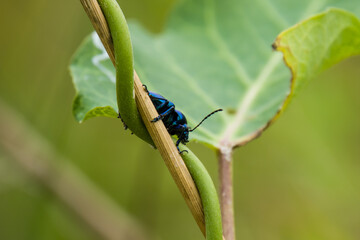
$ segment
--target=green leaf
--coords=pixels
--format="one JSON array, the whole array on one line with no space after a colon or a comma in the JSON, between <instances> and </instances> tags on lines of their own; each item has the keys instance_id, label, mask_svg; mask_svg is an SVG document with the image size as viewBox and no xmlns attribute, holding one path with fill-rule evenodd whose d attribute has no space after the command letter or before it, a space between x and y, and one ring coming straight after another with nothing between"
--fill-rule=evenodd
<instances>
[{"instance_id":1,"label":"green leaf","mask_svg":"<svg viewBox=\"0 0 360 240\"><path fill-rule=\"evenodd\" d=\"M97 35L94 33L86 39L74 56L71 62L70 70L77 93L73 106L73 112L76 119L81 122L90 118L100 116L117 118L118 114L118 110L116 100L116 90L115 86L116 76L115 70L107 55L106 51Z\"/></svg>"},{"instance_id":2,"label":"green leaf","mask_svg":"<svg viewBox=\"0 0 360 240\"><path fill-rule=\"evenodd\" d=\"M158 35L154 35L146 31L137 23L130 24L135 60L135 68L141 79L148 87L150 91L158 92L175 103L176 107L186 115L190 126L195 126L205 116L210 112L218 108L222 108L226 111L214 115L203 123L197 130L191 133L190 138L204 143L212 147L219 148L224 146L231 147L242 145L258 136L269 124L282 107L286 98L290 92L291 73L282 60L282 53L271 51L271 45L278 34L296 23L324 10L330 6L340 7L351 11L360 16L360 5L351 0L311 1L258 0L254 1L246 0L239 1L233 0L207 0L197 1L183 0L173 11L164 32ZM344 38L339 38L338 46L349 46L353 43ZM323 41L313 43L312 48L316 49L324 45ZM104 71L96 66L99 75L104 76ZM96 47L94 43L89 41L85 45ZM311 76L318 71L314 71L307 76ZM105 59L101 64L108 64ZM323 25L324 28L335 27ZM328 67L329 63L323 66Z\"/></svg>"},{"instance_id":3,"label":"green leaf","mask_svg":"<svg viewBox=\"0 0 360 240\"><path fill-rule=\"evenodd\" d=\"M181 110L187 117L192 127L201 120L204 115L219 107L224 108L226 112L215 115L205 122L199 129L192 133L191 137L220 149L224 145L236 146L244 144L257 136L265 129L281 107L290 90L291 73L284 65L281 54L270 51L270 45L281 31L301 20L324 9L329 5L340 6L353 10L360 14L359 5L352 1L313 1L262 1L208 0L206 1L183 1L174 11L164 33L159 36L154 36L148 33L137 24L131 25L135 59L135 67L140 77L148 86L152 90L164 95L175 102L177 108ZM313 47L316 48L324 43L320 41L314 43ZM342 43L348 45L348 41Z\"/></svg>"},{"instance_id":4,"label":"green leaf","mask_svg":"<svg viewBox=\"0 0 360 240\"><path fill-rule=\"evenodd\" d=\"M330 9L326 12L315 16L285 31L278 36L273 46L277 50L283 52L284 58L287 65L291 70L293 78L292 81L291 93L284 107L286 107L290 99L310 80L319 73L342 60L352 56L360 54L360 21L354 15L342 10L336 9Z\"/></svg>"}]
</instances>

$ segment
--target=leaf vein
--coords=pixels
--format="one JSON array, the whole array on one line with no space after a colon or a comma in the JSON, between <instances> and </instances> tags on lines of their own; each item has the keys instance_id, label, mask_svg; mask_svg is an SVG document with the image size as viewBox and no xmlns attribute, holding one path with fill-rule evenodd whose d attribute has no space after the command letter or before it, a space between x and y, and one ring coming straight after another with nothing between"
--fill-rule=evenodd
<instances>
[{"instance_id":1,"label":"leaf vein","mask_svg":"<svg viewBox=\"0 0 360 240\"><path fill-rule=\"evenodd\" d=\"M202 87L197 85L195 79L187 73L184 69L180 68L175 59L168 54L163 48L160 42L155 42L155 45L159 51L163 52L164 56L166 59L168 65L173 72L184 80L188 84L190 89L191 89L205 101L212 109L216 109L219 108L220 104L218 104L204 92ZM223 113L222 115L221 115L224 121L226 121L226 118Z\"/></svg>"},{"instance_id":2,"label":"leaf vein","mask_svg":"<svg viewBox=\"0 0 360 240\"><path fill-rule=\"evenodd\" d=\"M252 83L251 79L245 69L243 65L239 60L230 50L226 42L221 36L217 29L216 25L215 12L215 8L213 0L208 0L209 5L206 5L210 7L205 8L205 22L207 22L207 30L210 37L213 41L216 46L218 47L225 58L224 58L234 70L240 82L247 87Z\"/></svg>"}]
</instances>

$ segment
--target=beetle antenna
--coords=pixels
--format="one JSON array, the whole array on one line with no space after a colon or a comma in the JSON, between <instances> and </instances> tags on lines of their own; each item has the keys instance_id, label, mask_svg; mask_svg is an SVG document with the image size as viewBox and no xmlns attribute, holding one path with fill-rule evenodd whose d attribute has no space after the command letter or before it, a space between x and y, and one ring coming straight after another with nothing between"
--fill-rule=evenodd
<instances>
[{"instance_id":1,"label":"beetle antenna","mask_svg":"<svg viewBox=\"0 0 360 240\"><path fill-rule=\"evenodd\" d=\"M192 129L188 130L191 132L193 131L198 127L209 117L217 112L223 111L223 109L218 109L214 111L207 115L197 126Z\"/></svg>"}]
</instances>

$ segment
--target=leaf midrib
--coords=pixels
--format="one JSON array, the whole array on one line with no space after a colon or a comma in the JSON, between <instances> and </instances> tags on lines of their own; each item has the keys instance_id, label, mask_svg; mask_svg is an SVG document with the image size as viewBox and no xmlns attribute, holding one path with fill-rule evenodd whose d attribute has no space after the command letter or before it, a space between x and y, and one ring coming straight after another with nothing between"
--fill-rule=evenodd
<instances>
[{"instance_id":1,"label":"leaf midrib","mask_svg":"<svg viewBox=\"0 0 360 240\"><path fill-rule=\"evenodd\" d=\"M238 140L239 141L232 142L232 138L244 125L247 114L251 106L254 101L253 101L264 85L269 76L280 63L282 59L281 55L277 55L273 53L254 82L249 88L244 97L239 102L235 117L234 119L223 132L221 135L219 143L229 144L230 143L233 147L241 143L242 139ZM306 17L312 15L322 7L326 1L326 0L314 5L312 0L304 13L297 22L301 21ZM246 135L242 138L246 140ZM215 11L214 7L212 11ZM254 134L251 133L247 135ZM220 148L222 146L217 146ZM208 1L214 1L210 0ZM226 42L223 43L226 44Z\"/></svg>"},{"instance_id":2,"label":"leaf midrib","mask_svg":"<svg viewBox=\"0 0 360 240\"><path fill-rule=\"evenodd\" d=\"M281 55L279 55L274 53L267 63L264 65L263 69L252 85L246 93L240 102L237 109L238 109L234 119L228 126L222 134L220 138L222 140L219 142L231 142L231 138L233 134L234 134L238 131L243 127L248 111L254 102L254 100L260 91L261 91L264 84L277 65L282 61Z\"/></svg>"}]
</instances>

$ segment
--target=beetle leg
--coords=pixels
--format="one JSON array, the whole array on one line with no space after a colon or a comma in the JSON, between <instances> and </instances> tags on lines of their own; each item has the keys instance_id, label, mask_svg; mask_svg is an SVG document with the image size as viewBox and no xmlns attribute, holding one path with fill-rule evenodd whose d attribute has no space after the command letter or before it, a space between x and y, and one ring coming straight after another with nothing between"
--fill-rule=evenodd
<instances>
[{"instance_id":1,"label":"beetle leg","mask_svg":"<svg viewBox=\"0 0 360 240\"><path fill-rule=\"evenodd\" d=\"M167 105L168 103L167 99L166 101L165 101L161 104L157 106L157 109L159 109ZM169 107L169 109L170 109L170 108ZM163 114L164 114L164 113L163 112Z\"/></svg>"},{"instance_id":2,"label":"beetle leg","mask_svg":"<svg viewBox=\"0 0 360 240\"><path fill-rule=\"evenodd\" d=\"M179 146L180 143L182 139L181 137L177 140L176 145L176 146L178 150L179 154L181 154L185 152L188 153L188 151L186 150L180 151Z\"/></svg>"},{"instance_id":3,"label":"beetle leg","mask_svg":"<svg viewBox=\"0 0 360 240\"><path fill-rule=\"evenodd\" d=\"M144 84L142 85L144 89L147 93L148 95L149 93L149 92L146 85Z\"/></svg>"},{"instance_id":4,"label":"beetle leg","mask_svg":"<svg viewBox=\"0 0 360 240\"><path fill-rule=\"evenodd\" d=\"M174 111L175 107L176 106L171 106L170 108L163 113L161 114L157 117L150 121L152 122L156 122L163 119L163 118Z\"/></svg>"},{"instance_id":5,"label":"beetle leg","mask_svg":"<svg viewBox=\"0 0 360 240\"><path fill-rule=\"evenodd\" d=\"M125 123L121 117L120 113L119 112L118 117L122 122L124 127L124 130L127 130L128 128L128 127Z\"/></svg>"}]
</instances>

